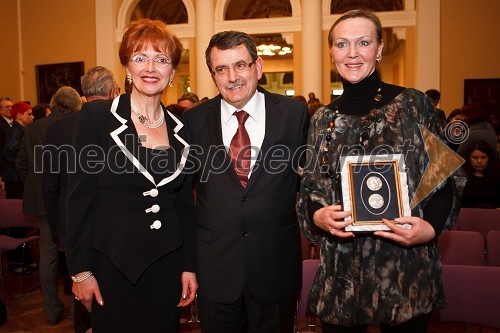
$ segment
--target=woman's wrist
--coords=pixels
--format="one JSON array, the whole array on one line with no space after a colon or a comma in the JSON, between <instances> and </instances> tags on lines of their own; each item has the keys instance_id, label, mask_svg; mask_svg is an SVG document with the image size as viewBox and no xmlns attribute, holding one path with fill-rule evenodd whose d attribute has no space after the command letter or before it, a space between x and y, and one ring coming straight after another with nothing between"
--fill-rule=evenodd
<instances>
[{"instance_id":1,"label":"woman's wrist","mask_svg":"<svg viewBox=\"0 0 500 333\"><path fill-rule=\"evenodd\" d=\"M71 276L71 279L76 283L82 282L91 277L92 276L92 272L90 271L84 271L86 272L82 272L74 276Z\"/></svg>"}]
</instances>

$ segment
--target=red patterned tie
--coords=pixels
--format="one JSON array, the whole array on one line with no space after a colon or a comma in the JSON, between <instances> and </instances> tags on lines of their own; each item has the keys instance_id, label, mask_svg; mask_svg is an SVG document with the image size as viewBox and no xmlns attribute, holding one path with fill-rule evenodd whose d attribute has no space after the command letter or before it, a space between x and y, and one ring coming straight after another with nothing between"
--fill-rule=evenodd
<instances>
[{"instance_id":1,"label":"red patterned tie","mask_svg":"<svg viewBox=\"0 0 500 333\"><path fill-rule=\"evenodd\" d=\"M250 145L250 139L247 131L244 125L250 114L242 110L243 111L235 111L234 114L238 121L238 128L230 143L230 152L231 162L238 176L243 187L246 187L248 180L248 176L250 169L251 152Z\"/></svg>"}]
</instances>

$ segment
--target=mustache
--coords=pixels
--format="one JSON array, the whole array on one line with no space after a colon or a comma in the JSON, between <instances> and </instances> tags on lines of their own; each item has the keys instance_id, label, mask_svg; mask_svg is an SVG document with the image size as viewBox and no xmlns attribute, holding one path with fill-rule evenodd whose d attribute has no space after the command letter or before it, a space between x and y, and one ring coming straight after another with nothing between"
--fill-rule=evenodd
<instances>
[{"instance_id":1,"label":"mustache","mask_svg":"<svg viewBox=\"0 0 500 333\"><path fill-rule=\"evenodd\" d=\"M229 83L226 85L226 89L230 89L234 88L238 86L241 86L245 84L245 81L241 79L237 79L237 80L231 83Z\"/></svg>"}]
</instances>

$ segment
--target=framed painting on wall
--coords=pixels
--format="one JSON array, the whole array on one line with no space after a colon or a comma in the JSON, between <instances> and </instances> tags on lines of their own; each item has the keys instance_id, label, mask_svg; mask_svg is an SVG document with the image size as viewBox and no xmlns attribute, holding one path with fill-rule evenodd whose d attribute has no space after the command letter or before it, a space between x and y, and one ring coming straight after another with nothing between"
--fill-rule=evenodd
<instances>
[{"instance_id":1,"label":"framed painting on wall","mask_svg":"<svg viewBox=\"0 0 500 333\"><path fill-rule=\"evenodd\" d=\"M37 87L38 103L50 103L51 96L62 86L70 86L77 90L80 95L83 95L80 79L84 73L84 62L71 62L69 63L64 63L41 65L36 65L36 77Z\"/></svg>"},{"instance_id":2,"label":"framed painting on wall","mask_svg":"<svg viewBox=\"0 0 500 333\"><path fill-rule=\"evenodd\" d=\"M464 79L464 104L478 103L482 105L490 116L500 117L500 78L489 78L485 79Z\"/></svg>"}]
</instances>

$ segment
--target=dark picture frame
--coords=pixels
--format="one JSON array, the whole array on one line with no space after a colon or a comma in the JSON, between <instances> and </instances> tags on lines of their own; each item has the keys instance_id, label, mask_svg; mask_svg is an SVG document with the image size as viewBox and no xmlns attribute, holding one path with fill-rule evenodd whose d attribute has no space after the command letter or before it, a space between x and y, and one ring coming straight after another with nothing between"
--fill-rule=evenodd
<instances>
[{"instance_id":1,"label":"dark picture frame","mask_svg":"<svg viewBox=\"0 0 500 333\"><path fill-rule=\"evenodd\" d=\"M52 96L61 86L70 86L77 90L80 95L84 95L81 88L81 78L84 74L84 61L79 62L73 62L52 64L38 65L35 66L36 74L38 103L49 103Z\"/></svg>"},{"instance_id":2,"label":"dark picture frame","mask_svg":"<svg viewBox=\"0 0 500 333\"><path fill-rule=\"evenodd\" d=\"M398 217L411 215L407 182L407 177L404 165L404 160L402 154L394 154L390 156L384 155L364 155L342 156L341 161L341 180L342 202L344 210L351 211L353 216L347 218L353 221L352 225L345 228L346 231L361 231L390 230L382 221L383 218L392 221ZM401 227L409 227L408 225L400 224Z\"/></svg>"},{"instance_id":3,"label":"dark picture frame","mask_svg":"<svg viewBox=\"0 0 500 333\"><path fill-rule=\"evenodd\" d=\"M482 105L490 117L493 115L500 117L500 78L487 78L485 79L464 79L464 105L466 104L477 103Z\"/></svg>"}]
</instances>

